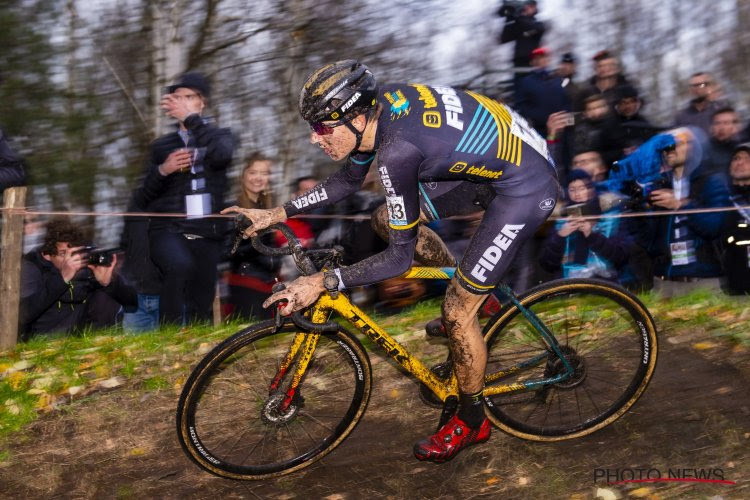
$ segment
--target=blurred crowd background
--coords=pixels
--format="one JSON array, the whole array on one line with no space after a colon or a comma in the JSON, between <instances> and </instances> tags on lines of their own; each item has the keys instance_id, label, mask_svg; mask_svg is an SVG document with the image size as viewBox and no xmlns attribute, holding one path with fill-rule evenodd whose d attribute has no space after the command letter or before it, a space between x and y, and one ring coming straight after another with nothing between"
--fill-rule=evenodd
<instances>
[{"instance_id":1,"label":"blurred crowd background","mask_svg":"<svg viewBox=\"0 0 750 500\"><path fill-rule=\"evenodd\" d=\"M327 1L154 0L150 1L8 0L0 12L0 124L5 142L23 164L29 209L103 213L138 209L137 190L143 186L154 140L172 132L175 123L158 106L165 90L187 71L206 77L204 118L233 136L222 199L260 207L275 205L305 191L339 167L308 143L309 130L297 113L297 94L304 79L314 68L334 60L354 57L368 64L381 82L412 82L471 89L512 104L547 139L554 152L565 194L557 215L585 215L595 213L684 208L679 199L698 200L696 207L730 207L733 201L731 162L745 151L750 91L745 65L750 58L750 4L739 0L648 1L621 2L553 0L500 2L432 0L385 5L367 0ZM520 259L512 279L520 291L542 280L562 275L606 277L636 289L651 289L653 278L689 283L694 279L721 278L726 290L720 232L727 219L722 213L697 221L673 216L647 222L549 226ZM257 303L275 277L287 279L295 275L288 262L264 260L247 248L230 259L225 240L215 250L225 315L257 313ZM677 145L691 143L687 156L700 156L699 196L671 176L649 179L646 193L632 192L641 186L609 184L612 165L649 143L648 151L665 162L674 144L662 142L674 126L692 126L689 136L672 133ZM354 261L375 252L384 245L371 231L367 220L332 218L296 220L295 232L310 245L341 244ZM77 216L71 218L81 233L65 236L101 247L121 247L129 229L123 217ZM409 301L386 301L398 294L406 298L441 292L434 285L416 282L381 285L380 290L360 290L360 299L393 308ZM118 298L143 313L165 279L164 266L156 266L155 275L126 278L136 295ZM361 194L318 216L366 215L383 201L375 178ZM471 233L466 220L441 223L435 227L458 255ZM28 218L25 249L30 252L44 244L46 217ZM710 266L677 274L664 259L685 266L708 257ZM649 192L663 189L678 193L667 200L648 199ZM685 176L695 180L696 165L690 165ZM607 239L589 238L591 230Z\"/></svg>"}]
</instances>

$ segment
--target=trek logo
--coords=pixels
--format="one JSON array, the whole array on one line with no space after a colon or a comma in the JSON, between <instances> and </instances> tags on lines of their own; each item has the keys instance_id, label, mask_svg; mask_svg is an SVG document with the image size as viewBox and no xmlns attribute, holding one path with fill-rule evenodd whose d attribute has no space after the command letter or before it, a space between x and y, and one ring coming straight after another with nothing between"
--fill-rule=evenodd
<instances>
[{"instance_id":1,"label":"trek logo","mask_svg":"<svg viewBox=\"0 0 750 500\"><path fill-rule=\"evenodd\" d=\"M361 97L361 93L358 90L342 107L340 112L344 113Z\"/></svg>"},{"instance_id":2,"label":"trek logo","mask_svg":"<svg viewBox=\"0 0 750 500\"><path fill-rule=\"evenodd\" d=\"M441 99L445 107L446 113L446 123L450 126L459 130L463 131L463 122L460 118L463 113L462 103L455 90L449 87L434 87L434 90L441 95Z\"/></svg>"},{"instance_id":3,"label":"trek logo","mask_svg":"<svg viewBox=\"0 0 750 500\"><path fill-rule=\"evenodd\" d=\"M487 278L486 273L493 271L502 256L502 252L508 249L508 248L519 232L524 228L525 224L516 225L510 224L506 224L498 235L493 241L493 245L487 248L471 272L472 276L481 283L485 282Z\"/></svg>"},{"instance_id":4,"label":"trek logo","mask_svg":"<svg viewBox=\"0 0 750 500\"><path fill-rule=\"evenodd\" d=\"M328 199L328 197L325 188L322 187L307 194L301 196L295 199L291 200L292 204L298 209L313 205Z\"/></svg>"}]
</instances>

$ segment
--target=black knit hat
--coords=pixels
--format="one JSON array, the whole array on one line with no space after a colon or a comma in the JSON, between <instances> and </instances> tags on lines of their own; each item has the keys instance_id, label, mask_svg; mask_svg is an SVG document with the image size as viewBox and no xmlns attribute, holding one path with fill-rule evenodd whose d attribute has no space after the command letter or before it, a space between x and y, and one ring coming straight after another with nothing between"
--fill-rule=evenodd
<instances>
[{"instance_id":1,"label":"black knit hat","mask_svg":"<svg viewBox=\"0 0 750 500\"><path fill-rule=\"evenodd\" d=\"M176 83L166 88L171 94L179 88L188 88L196 91L201 94L202 97L206 98L210 98L210 85L205 76L197 72L187 72L180 76Z\"/></svg>"}]
</instances>

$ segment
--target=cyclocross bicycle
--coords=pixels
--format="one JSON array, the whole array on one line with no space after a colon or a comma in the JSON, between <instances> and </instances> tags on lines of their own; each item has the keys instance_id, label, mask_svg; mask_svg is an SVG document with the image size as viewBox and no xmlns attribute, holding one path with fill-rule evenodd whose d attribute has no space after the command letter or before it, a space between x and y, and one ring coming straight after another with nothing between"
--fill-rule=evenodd
<instances>
[{"instance_id":1,"label":"cyclocross bicycle","mask_svg":"<svg viewBox=\"0 0 750 500\"><path fill-rule=\"evenodd\" d=\"M346 324L363 333L420 382L425 402L438 402L444 407L438 428L450 418L457 406L458 385L449 360L430 369L349 300L346 293L323 294L306 312L253 324L222 341L199 362L186 382L177 407L177 431L182 448L193 461L208 472L227 478L247 480L270 478L300 470L323 458L348 437L365 413L372 390L372 371L367 351ZM484 325L483 334L489 350L484 392L485 412L494 425L513 436L536 441L555 441L585 436L614 422L638 400L653 375L657 356L656 326L648 310L634 295L613 283L589 279L566 279L545 283L517 297L505 284L497 287L505 299L501 310ZM278 224L269 229L282 230L289 243L282 249L265 247L257 237L252 240L256 249L268 255L291 254L301 272L308 275L337 265L341 254L334 250L305 250L286 225ZM454 269L415 267L405 277L450 279ZM342 324L330 320L336 313Z\"/></svg>"}]
</instances>

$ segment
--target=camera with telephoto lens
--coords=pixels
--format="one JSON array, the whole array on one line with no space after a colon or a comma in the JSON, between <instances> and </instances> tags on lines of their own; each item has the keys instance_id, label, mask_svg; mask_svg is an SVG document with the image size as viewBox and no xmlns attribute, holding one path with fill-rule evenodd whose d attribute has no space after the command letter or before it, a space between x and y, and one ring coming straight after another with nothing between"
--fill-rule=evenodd
<instances>
[{"instance_id":1,"label":"camera with telephoto lens","mask_svg":"<svg viewBox=\"0 0 750 500\"><path fill-rule=\"evenodd\" d=\"M515 18L519 17L523 8L526 3L524 0L504 0L497 12L497 16L508 18Z\"/></svg>"},{"instance_id":2,"label":"camera with telephoto lens","mask_svg":"<svg viewBox=\"0 0 750 500\"><path fill-rule=\"evenodd\" d=\"M649 202L649 198L652 192L661 189L672 189L672 185L668 178L661 175L644 181L633 180L625 183L623 192L630 197L630 206L635 207L644 205Z\"/></svg>"},{"instance_id":3,"label":"camera with telephoto lens","mask_svg":"<svg viewBox=\"0 0 750 500\"><path fill-rule=\"evenodd\" d=\"M113 261L113 254L117 252L117 249L99 249L95 246L86 246L77 252L78 253L87 254L87 260L89 265L98 266L103 266L107 267L111 265Z\"/></svg>"}]
</instances>

